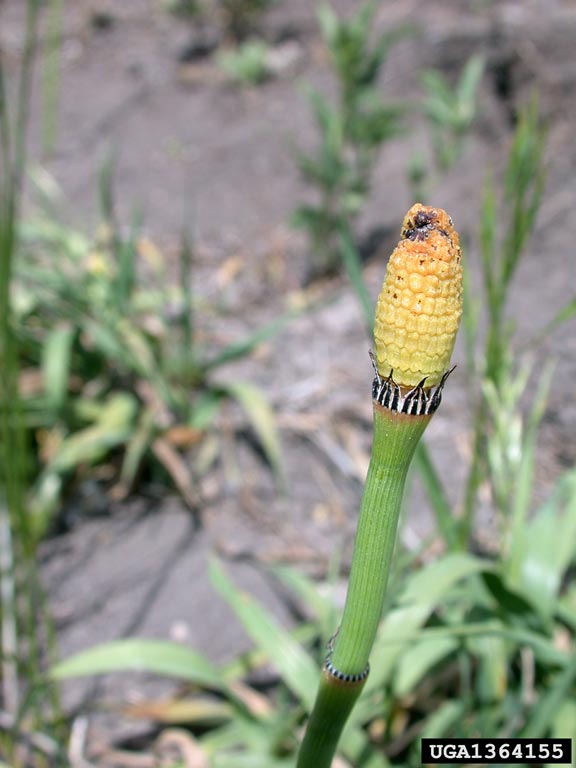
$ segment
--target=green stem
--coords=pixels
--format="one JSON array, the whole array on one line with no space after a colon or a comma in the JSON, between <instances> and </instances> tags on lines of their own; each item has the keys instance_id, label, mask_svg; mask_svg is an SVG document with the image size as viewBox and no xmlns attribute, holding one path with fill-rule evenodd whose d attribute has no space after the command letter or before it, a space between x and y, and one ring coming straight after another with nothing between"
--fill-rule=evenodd
<instances>
[{"instance_id":1,"label":"green stem","mask_svg":"<svg viewBox=\"0 0 576 768\"><path fill-rule=\"evenodd\" d=\"M336 637L331 658L332 665L343 675L361 675L366 668L382 613L396 537L397 526L407 472L417 444L431 417L399 414L375 404L374 413L374 434L371 459L363 496L355 542L348 592L342 622ZM342 730L365 682L347 682L338 679L324 670L315 704L297 762L298 768L329 768Z\"/></svg>"},{"instance_id":2,"label":"green stem","mask_svg":"<svg viewBox=\"0 0 576 768\"><path fill-rule=\"evenodd\" d=\"M451 512L441 480L424 441L418 443L416 451L416 466L428 495L439 528L447 545L450 550L458 549L458 542L452 521ZM372 299L362 273L360 256L354 243L350 223L342 222L339 232L340 246L342 259L349 279L357 297L368 335L371 339L373 331L373 321L374 308Z\"/></svg>"},{"instance_id":3,"label":"green stem","mask_svg":"<svg viewBox=\"0 0 576 768\"><path fill-rule=\"evenodd\" d=\"M328 768L331 764L341 733L352 709L363 688L363 683L352 685L344 685L328 677L323 671L314 707L307 725L306 731L298 757L297 768Z\"/></svg>"},{"instance_id":4,"label":"green stem","mask_svg":"<svg viewBox=\"0 0 576 768\"><path fill-rule=\"evenodd\" d=\"M461 551L466 551L469 545L474 523L477 501L477 493L484 476L484 459L485 451L483 450L485 442L487 413L484 399L483 397L477 407L474 419L472 458L465 487L462 517L459 526L458 534L459 540L459 547Z\"/></svg>"}]
</instances>

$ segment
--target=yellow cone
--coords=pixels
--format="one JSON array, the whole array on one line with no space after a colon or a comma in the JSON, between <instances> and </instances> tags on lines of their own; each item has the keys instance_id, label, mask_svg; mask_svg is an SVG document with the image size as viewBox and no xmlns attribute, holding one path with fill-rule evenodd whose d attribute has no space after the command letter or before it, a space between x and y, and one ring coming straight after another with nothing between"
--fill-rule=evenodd
<instances>
[{"instance_id":1,"label":"yellow cone","mask_svg":"<svg viewBox=\"0 0 576 768\"><path fill-rule=\"evenodd\" d=\"M450 216L442 209L416 204L407 213L402 226L401 239L390 257L384 282L377 303L374 332L376 360L379 375L386 379L392 370L394 381L401 386L412 387L426 377L426 388L438 384L449 365L462 310L462 269L459 239Z\"/></svg>"}]
</instances>

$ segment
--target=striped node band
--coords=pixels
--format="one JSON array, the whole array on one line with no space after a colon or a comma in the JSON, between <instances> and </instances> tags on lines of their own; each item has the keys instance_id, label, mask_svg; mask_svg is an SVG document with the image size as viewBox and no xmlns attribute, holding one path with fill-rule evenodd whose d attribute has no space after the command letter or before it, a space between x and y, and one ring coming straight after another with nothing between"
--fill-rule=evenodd
<instances>
[{"instance_id":1,"label":"striped node band","mask_svg":"<svg viewBox=\"0 0 576 768\"><path fill-rule=\"evenodd\" d=\"M383 378L378 371L374 355L370 352L371 358L375 373L372 386L372 396L374 402L396 413L419 416L434 414L441 402L443 388L448 377L456 366L444 372L436 388L425 387L427 377L425 377L413 387L409 389L400 386L393 378L393 373L391 369L387 378Z\"/></svg>"},{"instance_id":2,"label":"striped node band","mask_svg":"<svg viewBox=\"0 0 576 768\"><path fill-rule=\"evenodd\" d=\"M323 669L328 676L342 683L346 683L352 685L364 682L368 677L370 670L370 666L368 663L364 671L358 674L346 674L338 670L331 661L331 652L326 656Z\"/></svg>"}]
</instances>

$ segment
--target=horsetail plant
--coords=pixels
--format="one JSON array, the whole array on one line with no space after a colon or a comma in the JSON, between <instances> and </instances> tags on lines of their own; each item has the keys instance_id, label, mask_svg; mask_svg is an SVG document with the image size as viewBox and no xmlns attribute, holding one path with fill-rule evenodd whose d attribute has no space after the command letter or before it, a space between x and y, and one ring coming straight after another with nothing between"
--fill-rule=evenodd
<instances>
[{"instance_id":1,"label":"horsetail plant","mask_svg":"<svg viewBox=\"0 0 576 768\"><path fill-rule=\"evenodd\" d=\"M444 210L416 204L408 212L403 222L400 240L389 261L385 279L377 304L374 330L375 354L372 358L375 371L372 389L374 408L374 428L372 452L357 528L348 590L342 621L329 644L316 699L299 755L297 768L329 768L343 727L366 682L369 672L369 657L380 621L393 554L400 508L408 469L417 444L440 403L443 388L450 371L449 366L462 309L462 269L459 239L450 216Z\"/></svg>"}]
</instances>

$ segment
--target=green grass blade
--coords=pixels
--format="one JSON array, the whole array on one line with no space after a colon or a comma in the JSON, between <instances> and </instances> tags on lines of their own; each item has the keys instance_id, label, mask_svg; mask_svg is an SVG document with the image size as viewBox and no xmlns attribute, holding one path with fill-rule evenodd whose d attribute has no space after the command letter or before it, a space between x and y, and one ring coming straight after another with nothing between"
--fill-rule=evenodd
<instances>
[{"instance_id":1,"label":"green grass blade","mask_svg":"<svg viewBox=\"0 0 576 768\"><path fill-rule=\"evenodd\" d=\"M127 442L132 435L138 406L135 397L125 392L111 396L101 407L97 423L84 429L76 431L63 441L58 451L49 465L48 470L59 473L64 473L72 470L80 464L97 462L107 455L110 450Z\"/></svg>"},{"instance_id":2,"label":"green grass blade","mask_svg":"<svg viewBox=\"0 0 576 768\"><path fill-rule=\"evenodd\" d=\"M182 349L181 353L184 369L189 372L195 367L196 357L194 326L194 302L192 286L192 270L194 254L188 237L184 234L179 251L179 267L183 306L180 323L182 334Z\"/></svg>"},{"instance_id":3,"label":"green grass blade","mask_svg":"<svg viewBox=\"0 0 576 768\"><path fill-rule=\"evenodd\" d=\"M468 554L448 554L439 561L434 562L410 576L406 583L397 607L389 611L380 625L376 641L371 658L371 673L366 684L365 693L378 689L389 680L397 665L399 657L409 649L418 638L430 614L446 595L461 579L485 569L488 565L483 561Z\"/></svg>"},{"instance_id":4,"label":"green grass blade","mask_svg":"<svg viewBox=\"0 0 576 768\"><path fill-rule=\"evenodd\" d=\"M20 352L13 328L11 303L16 252L19 230L19 210L26 163L29 103L37 42L39 2L28 0L26 7L25 33L15 101L8 106L2 65L0 61L0 396L2 401L0 411L0 559L0 635L2 663L1 688L4 710L15 717L22 705L22 682L27 678L32 685L38 680L41 654L39 639L39 624L44 628L44 608L35 571L35 552L30 519L26 512L27 470L27 444L19 392ZM38 716L39 705L33 701L34 715ZM3 740L8 752L12 749L7 740Z\"/></svg>"},{"instance_id":5,"label":"green grass blade","mask_svg":"<svg viewBox=\"0 0 576 768\"><path fill-rule=\"evenodd\" d=\"M575 654L567 668L557 675L547 693L543 695L535 706L533 712L522 733L522 737L529 738L540 738L546 735L556 715L565 701L574 699L574 687L576 683L576 656Z\"/></svg>"},{"instance_id":6,"label":"green grass blade","mask_svg":"<svg viewBox=\"0 0 576 768\"><path fill-rule=\"evenodd\" d=\"M61 40L63 25L64 0L51 0L48 5L47 16L47 44L44 56L43 89L43 126L42 145L45 153L51 153L55 147L58 130L59 95L60 89L60 68Z\"/></svg>"},{"instance_id":7,"label":"green grass blade","mask_svg":"<svg viewBox=\"0 0 576 768\"><path fill-rule=\"evenodd\" d=\"M554 365L547 364L542 371L537 387L522 443L522 455L517 470L514 499L512 504L510 528L511 540L511 561L514 562L514 550L516 542L524 535L526 526L527 517L532 503L535 463L535 456L540 423L544 415L554 371Z\"/></svg>"},{"instance_id":8,"label":"green grass blade","mask_svg":"<svg viewBox=\"0 0 576 768\"><path fill-rule=\"evenodd\" d=\"M148 407L141 411L136 425L132 434L127 443L120 478L120 487L123 493L129 493L134 485L142 463L155 435L157 427L157 415L152 407Z\"/></svg>"},{"instance_id":9,"label":"green grass blade","mask_svg":"<svg viewBox=\"0 0 576 768\"><path fill-rule=\"evenodd\" d=\"M293 759L277 759L265 754L258 755L253 753L247 753L245 754L237 754L215 755L212 764L214 768L293 768Z\"/></svg>"},{"instance_id":10,"label":"green grass blade","mask_svg":"<svg viewBox=\"0 0 576 768\"><path fill-rule=\"evenodd\" d=\"M557 313L553 319L546 327L542 333L543 337L560 325L566 322L576 315L576 298L574 298Z\"/></svg>"},{"instance_id":11,"label":"green grass blade","mask_svg":"<svg viewBox=\"0 0 576 768\"><path fill-rule=\"evenodd\" d=\"M177 643L167 641L143 639L126 639L103 644L81 652L53 666L48 673L53 680L63 680L76 677L97 675L128 671L137 671L172 677L219 690L225 691L227 686L220 672L206 657L195 651Z\"/></svg>"},{"instance_id":12,"label":"green grass blade","mask_svg":"<svg viewBox=\"0 0 576 768\"><path fill-rule=\"evenodd\" d=\"M239 589L231 582L218 562L213 560L210 565L210 572L212 583L228 603L246 631L252 639L267 655L270 660L278 669L285 683L309 711L312 707L316 691L318 678L320 671L312 659L296 641L251 596Z\"/></svg>"},{"instance_id":13,"label":"green grass blade","mask_svg":"<svg viewBox=\"0 0 576 768\"><path fill-rule=\"evenodd\" d=\"M471 386L477 375L477 370L478 366L475 355L478 337L478 333L481 303L479 298L474 293L472 286L472 280L467 260L464 260L463 279L463 303L462 328L464 335L464 342L466 361L466 368L467 376Z\"/></svg>"},{"instance_id":14,"label":"green grass blade","mask_svg":"<svg viewBox=\"0 0 576 768\"><path fill-rule=\"evenodd\" d=\"M502 700L506 692L509 672L508 644L505 639L505 632L501 637L496 634L469 638L467 647L471 655L477 658L477 667L475 687L477 699L480 703L485 704Z\"/></svg>"},{"instance_id":15,"label":"green grass blade","mask_svg":"<svg viewBox=\"0 0 576 768\"><path fill-rule=\"evenodd\" d=\"M573 744L574 748L576 745L576 730L574 726L576 722L576 699L572 698L565 700L556 713L551 724L551 738L565 738L572 734ZM554 768L554 764L548 763L545 768Z\"/></svg>"},{"instance_id":16,"label":"green grass blade","mask_svg":"<svg viewBox=\"0 0 576 768\"><path fill-rule=\"evenodd\" d=\"M465 66L457 86L457 94L459 105L464 111L467 117L471 118L473 113L475 94L483 73L485 65L485 60L483 56L479 55L473 55L468 61Z\"/></svg>"},{"instance_id":17,"label":"green grass blade","mask_svg":"<svg viewBox=\"0 0 576 768\"><path fill-rule=\"evenodd\" d=\"M576 549L576 472L572 472L561 478L552 497L536 514L529 524L519 531L513 543L508 576L509 584L520 592L540 611L550 615L555 609L557 596L565 573L573 560Z\"/></svg>"},{"instance_id":18,"label":"green grass blade","mask_svg":"<svg viewBox=\"0 0 576 768\"><path fill-rule=\"evenodd\" d=\"M276 335L280 331L297 315L293 312L287 312L239 342L230 345L216 355L201 364L202 370L206 372L213 370L227 364L246 357L260 345Z\"/></svg>"},{"instance_id":19,"label":"green grass blade","mask_svg":"<svg viewBox=\"0 0 576 768\"><path fill-rule=\"evenodd\" d=\"M287 566L276 566L272 572L278 578L305 603L307 609L312 611L315 616L321 621L325 620L328 616L332 617L334 613L334 605L328 594L323 593L319 587L320 585L295 568Z\"/></svg>"},{"instance_id":20,"label":"green grass blade","mask_svg":"<svg viewBox=\"0 0 576 768\"><path fill-rule=\"evenodd\" d=\"M115 216L115 210L113 188L113 177L115 165L115 159L113 155L109 155L102 165L99 174L99 187L100 207L104 222L112 228Z\"/></svg>"},{"instance_id":21,"label":"green grass blade","mask_svg":"<svg viewBox=\"0 0 576 768\"><path fill-rule=\"evenodd\" d=\"M340 244L343 262L347 273L360 305L366 327L371 336L374 320L374 305L367 288L362 272L360 258L359 254L353 242L352 236L348 227L343 224L340 229Z\"/></svg>"},{"instance_id":22,"label":"green grass blade","mask_svg":"<svg viewBox=\"0 0 576 768\"><path fill-rule=\"evenodd\" d=\"M494 567L487 561L465 553L454 553L446 556L414 574L409 581L400 599L401 605L434 605L442 598L445 593L459 581L471 575L490 570Z\"/></svg>"},{"instance_id":23,"label":"green grass blade","mask_svg":"<svg viewBox=\"0 0 576 768\"><path fill-rule=\"evenodd\" d=\"M125 241L116 235L116 254L118 265L113 294L116 302L116 312L126 315L130 313L130 303L136 284L138 245L137 246L138 234L141 227L141 214L134 213L130 232Z\"/></svg>"},{"instance_id":24,"label":"green grass blade","mask_svg":"<svg viewBox=\"0 0 576 768\"><path fill-rule=\"evenodd\" d=\"M280 441L276 425L274 413L261 391L253 385L247 382L231 380L219 385L219 388L240 404L246 413L277 479L281 482L282 476L282 465Z\"/></svg>"},{"instance_id":25,"label":"green grass blade","mask_svg":"<svg viewBox=\"0 0 576 768\"><path fill-rule=\"evenodd\" d=\"M338 611L333 598L334 589L340 568L331 566L332 573L327 574L325 582L321 585L294 568L289 566L278 566L273 569L274 575L282 581L299 599L304 605L307 614L311 613L314 617L313 623L316 633L320 638L320 646L318 652L318 658L326 653L326 646L338 622ZM334 564L342 562L338 552L338 557L332 558Z\"/></svg>"},{"instance_id":26,"label":"green grass blade","mask_svg":"<svg viewBox=\"0 0 576 768\"><path fill-rule=\"evenodd\" d=\"M437 525L448 550L455 550L458 546L458 538L454 523L454 517L452 509L447 499L442 482L434 465L425 442L421 441L416 449L414 459L414 465L418 471L425 490L436 518Z\"/></svg>"},{"instance_id":27,"label":"green grass blade","mask_svg":"<svg viewBox=\"0 0 576 768\"><path fill-rule=\"evenodd\" d=\"M66 404L71 367L72 350L76 334L75 328L68 325L55 328L48 334L42 350L42 371L48 408L57 415Z\"/></svg>"},{"instance_id":28,"label":"green grass blade","mask_svg":"<svg viewBox=\"0 0 576 768\"><path fill-rule=\"evenodd\" d=\"M464 704L460 701L446 701L430 716L427 719L422 733L422 737L427 738L440 738L447 734L453 727L460 723L465 711Z\"/></svg>"},{"instance_id":29,"label":"green grass blade","mask_svg":"<svg viewBox=\"0 0 576 768\"><path fill-rule=\"evenodd\" d=\"M403 697L411 693L424 676L429 673L432 668L447 656L455 653L460 643L454 637L428 637L419 642L413 643L400 658L394 679L394 690L397 696Z\"/></svg>"},{"instance_id":30,"label":"green grass blade","mask_svg":"<svg viewBox=\"0 0 576 768\"><path fill-rule=\"evenodd\" d=\"M499 266L497 262L496 243L497 201L493 181L489 175L485 183L481 212L480 229L480 245L482 272L484 284L490 315L499 311L500 292L502 288L500 283Z\"/></svg>"}]
</instances>

